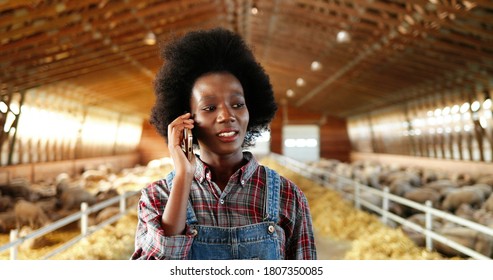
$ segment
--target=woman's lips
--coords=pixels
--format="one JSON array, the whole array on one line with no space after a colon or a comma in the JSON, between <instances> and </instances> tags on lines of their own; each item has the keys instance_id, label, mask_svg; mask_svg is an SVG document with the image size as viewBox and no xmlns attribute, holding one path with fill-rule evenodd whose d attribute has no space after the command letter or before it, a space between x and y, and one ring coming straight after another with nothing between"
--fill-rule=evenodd
<instances>
[{"instance_id":1,"label":"woman's lips","mask_svg":"<svg viewBox=\"0 0 493 280\"><path fill-rule=\"evenodd\" d=\"M219 136L220 141L225 142L232 142L236 140L238 135L238 132L236 131L224 131L217 134L218 138Z\"/></svg>"}]
</instances>

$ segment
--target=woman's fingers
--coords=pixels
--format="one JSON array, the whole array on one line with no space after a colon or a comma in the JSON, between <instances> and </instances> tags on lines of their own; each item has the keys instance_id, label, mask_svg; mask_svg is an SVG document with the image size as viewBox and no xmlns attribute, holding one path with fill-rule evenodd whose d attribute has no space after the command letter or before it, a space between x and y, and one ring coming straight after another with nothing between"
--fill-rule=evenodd
<instances>
[{"instance_id":1,"label":"woman's fingers","mask_svg":"<svg viewBox=\"0 0 493 280\"><path fill-rule=\"evenodd\" d=\"M190 113L186 113L173 120L168 126L168 138L175 140L181 141L182 139L183 130L186 128L192 129L194 127L193 122L194 124L194 120L190 118L191 114Z\"/></svg>"}]
</instances>

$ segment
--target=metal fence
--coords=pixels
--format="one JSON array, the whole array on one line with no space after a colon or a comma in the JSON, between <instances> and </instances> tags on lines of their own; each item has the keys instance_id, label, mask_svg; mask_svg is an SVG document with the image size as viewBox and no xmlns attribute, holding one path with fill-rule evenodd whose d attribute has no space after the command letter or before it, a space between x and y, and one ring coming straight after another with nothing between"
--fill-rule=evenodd
<instances>
[{"instance_id":1,"label":"metal fence","mask_svg":"<svg viewBox=\"0 0 493 280\"><path fill-rule=\"evenodd\" d=\"M18 247L27 240L37 238L59 229L76 221L80 221L80 225L81 233L75 237L43 256L41 259L46 260L64 251L75 244L82 239L86 237L108 225L117 221L129 211L134 208L128 208L126 204L126 199L141 193L138 191L130 191L118 196L116 196L89 207L87 203L82 203L80 211L30 233L22 237L18 237L18 229L10 231L10 242L0 246L0 252L10 249L10 259L13 260L17 259ZM119 203L119 214L115 215L108 219L94 226L89 227L88 223L89 215L117 203Z\"/></svg>"},{"instance_id":2,"label":"metal fence","mask_svg":"<svg viewBox=\"0 0 493 280\"><path fill-rule=\"evenodd\" d=\"M433 240L438 241L474 259L485 260L491 260L491 258L458 243L448 238L433 231L432 226L432 222L435 217L458 224L489 236L493 238L493 228L468 220L432 207L430 200L423 204L418 203L390 193L388 186L381 190L367 186L353 180L343 177L320 168L316 168L290 158L277 154L272 154L272 158L282 165L287 167L303 176L308 178L316 182L321 185L332 188L342 193L344 197L353 201L355 208L359 209L363 206L379 215L382 222L386 224L391 220L409 228L424 235L426 242L426 248L431 251L433 248ZM389 211L389 202L398 203L419 211L425 214L426 220L425 227L407 220ZM366 199L362 194L371 194L382 198L382 205L377 205Z\"/></svg>"}]
</instances>

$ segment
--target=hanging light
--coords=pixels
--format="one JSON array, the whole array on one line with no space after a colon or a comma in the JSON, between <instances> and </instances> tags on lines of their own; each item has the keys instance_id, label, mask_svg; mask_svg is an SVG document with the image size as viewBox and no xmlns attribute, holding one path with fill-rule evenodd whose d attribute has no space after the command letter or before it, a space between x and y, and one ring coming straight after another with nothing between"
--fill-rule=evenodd
<instances>
[{"instance_id":1,"label":"hanging light","mask_svg":"<svg viewBox=\"0 0 493 280\"><path fill-rule=\"evenodd\" d=\"M257 15L258 13L258 9L255 3L252 5L251 12L252 15Z\"/></svg>"},{"instance_id":2,"label":"hanging light","mask_svg":"<svg viewBox=\"0 0 493 280\"><path fill-rule=\"evenodd\" d=\"M349 33L348 32L343 30L344 31L339 31L337 34L337 42L340 43L345 43L350 42L351 38Z\"/></svg>"},{"instance_id":3,"label":"hanging light","mask_svg":"<svg viewBox=\"0 0 493 280\"><path fill-rule=\"evenodd\" d=\"M295 93L292 89L288 89L286 92L286 94L288 97L292 97L296 94Z\"/></svg>"},{"instance_id":4,"label":"hanging light","mask_svg":"<svg viewBox=\"0 0 493 280\"><path fill-rule=\"evenodd\" d=\"M318 61L313 61L311 64L311 70L313 71L317 71L321 70L322 66L322 64Z\"/></svg>"},{"instance_id":5,"label":"hanging light","mask_svg":"<svg viewBox=\"0 0 493 280\"><path fill-rule=\"evenodd\" d=\"M147 45L155 45L156 43L156 37L154 33L152 32L148 32L144 39L144 43Z\"/></svg>"},{"instance_id":6,"label":"hanging light","mask_svg":"<svg viewBox=\"0 0 493 280\"><path fill-rule=\"evenodd\" d=\"M305 80L302 78L298 78L296 81L297 86L301 87L305 85Z\"/></svg>"}]
</instances>

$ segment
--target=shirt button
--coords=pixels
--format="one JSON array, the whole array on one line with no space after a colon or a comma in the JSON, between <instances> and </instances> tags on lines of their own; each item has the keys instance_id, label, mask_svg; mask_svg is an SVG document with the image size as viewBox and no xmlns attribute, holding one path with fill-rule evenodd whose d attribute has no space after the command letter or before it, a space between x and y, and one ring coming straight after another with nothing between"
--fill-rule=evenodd
<instances>
[{"instance_id":1,"label":"shirt button","mask_svg":"<svg viewBox=\"0 0 493 280\"><path fill-rule=\"evenodd\" d=\"M273 225L271 225L268 227L268 231L270 234L274 233L275 229Z\"/></svg>"},{"instance_id":2,"label":"shirt button","mask_svg":"<svg viewBox=\"0 0 493 280\"><path fill-rule=\"evenodd\" d=\"M220 199L220 204L224 204L224 200L222 199Z\"/></svg>"},{"instance_id":3,"label":"shirt button","mask_svg":"<svg viewBox=\"0 0 493 280\"><path fill-rule=\"evenodd\" d=\"M243 185L245 184L245 180L241 180L240 184L241 182L241 185Z\"/></svg>"}]
</instances>

